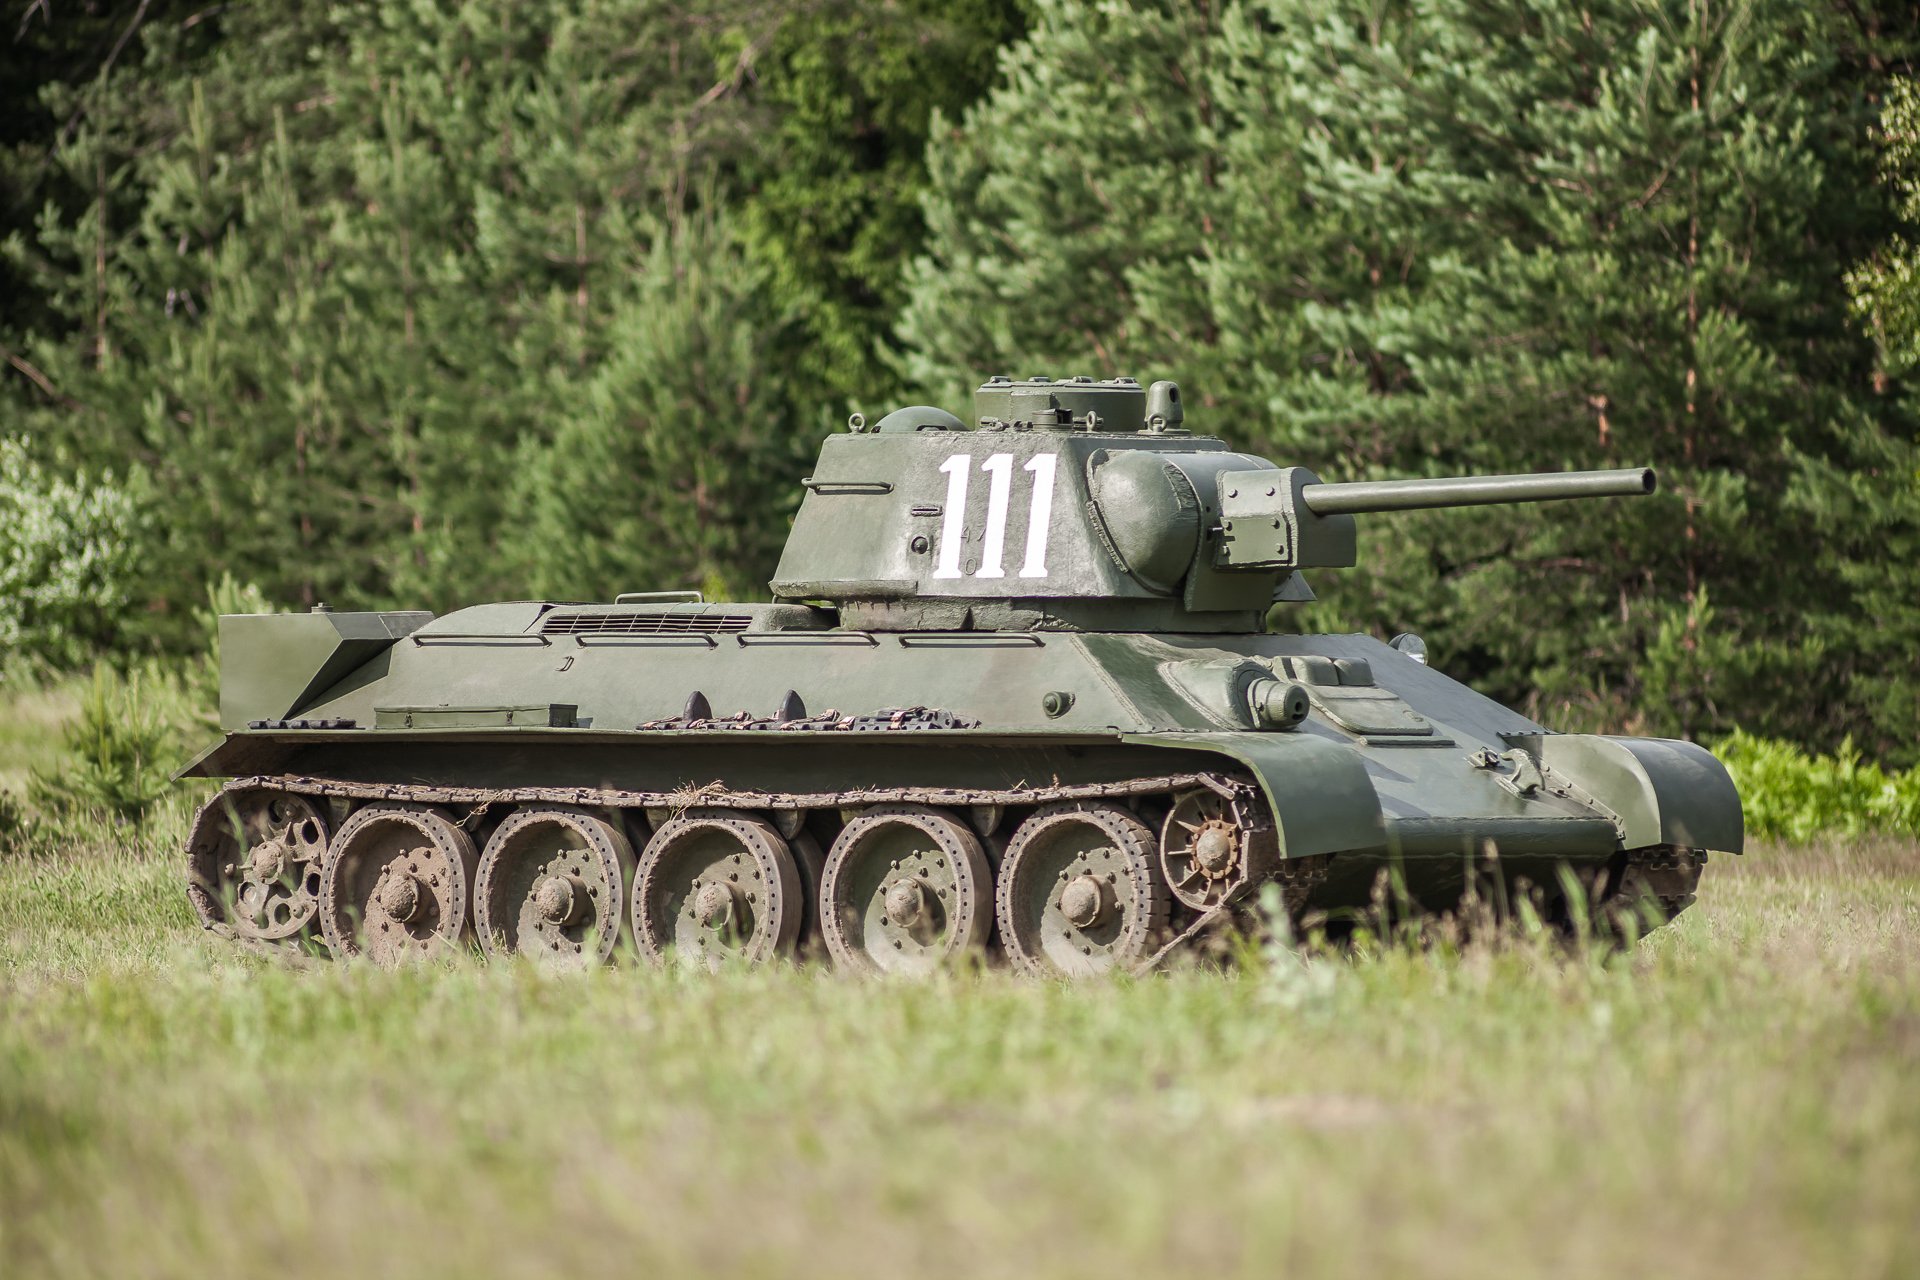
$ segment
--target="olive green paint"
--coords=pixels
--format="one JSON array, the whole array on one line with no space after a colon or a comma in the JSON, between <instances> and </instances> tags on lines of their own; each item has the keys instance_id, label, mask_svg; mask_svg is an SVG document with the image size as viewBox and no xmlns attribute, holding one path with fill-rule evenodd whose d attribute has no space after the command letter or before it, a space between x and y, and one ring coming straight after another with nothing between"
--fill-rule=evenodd
<instances>
[{"instance_id":1,"label":"olive green paint","mask_svg":"<svg viewBox=\"0 0 1920 1280\"><path fill-rule=\"evenodd\" d=\"M224 617L221 721L228 738L190 769L208 775L278 771L352 780L656 789L710 784L810 793L903 786L1029 788L1225 766L1253 774L1277 816L1283 858L1352 851L1405 859L1505 856L1597 859L1655 844L1738 852L1743 838L1739 799L1720 764L1691 743L1557 734L1369 636L1266 633L1263 622L1274 602L1311 598L1301 573L1353 563L1355 512L1649 492L1649 471L1333 485L1192 432L1173 384L1036 380L989 382L969 418L916 406L825 440L764 605L634 600L619 604L489 603L434 618L412 612ZM730 715L770 721L782 710L860 717L899 707L938 707L973 727L860 734L716 728ZM1292 727L1278 708L1297 705L1304 690L1307 718ZM677 720L693 704L711 711L693 726Z\"/></svg>"}]
</instances>

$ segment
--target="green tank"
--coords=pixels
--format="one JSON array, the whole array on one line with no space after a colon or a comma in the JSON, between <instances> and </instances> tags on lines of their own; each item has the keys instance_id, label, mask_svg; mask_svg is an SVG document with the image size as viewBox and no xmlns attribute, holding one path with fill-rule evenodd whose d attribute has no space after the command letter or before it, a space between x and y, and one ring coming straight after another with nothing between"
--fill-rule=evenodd
<instances>
[{"instance_id":1,"label":"green tank","mask_svg":"<svg viewBox=\"0 0 1920 1280\"><path fill-rule=\"evenodd\" d=\"M1664 919L1690 904L1708 851L1740 852L1743 812L1728 774L1707 751L1683 741L1557 733L1433 670L1418 637L1295 634L1267 623L1311 596L1304 574L1355 563L1355 515L1405 509L1651 494L1649 469L1332 484L1191 430L1173 382L990 379L968 422L935 407L904 408L824 441L765 603L712 603L689 591L633 592L605 602L492 602L449 612L330 612L221 618L221 740L186 771L230 780L198 816L187 842L189 895L207 928L257 944L310 944L384 963L463 944L567 967L637 955L712 963L814 953L854 971L921 971L979 952L1033 973L1073 975L1143 967L1254 901L1280 902L1300 926L1530 897L1550 920L1596 906Z\"/></svg>"}]
</instances>

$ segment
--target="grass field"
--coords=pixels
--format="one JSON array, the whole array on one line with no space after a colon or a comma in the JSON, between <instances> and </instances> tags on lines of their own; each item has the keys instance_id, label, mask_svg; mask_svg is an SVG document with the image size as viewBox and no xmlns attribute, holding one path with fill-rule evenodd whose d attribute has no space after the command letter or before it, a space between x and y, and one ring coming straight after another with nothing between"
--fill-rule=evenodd
<instances>
[{"instance_id":1,"label":"grass field","mask_svg":"<svg viewBox=\"0 0 1920 1280\"><path fill-rule=\"evenodd\" d=\"M92 838L0 862L0 1273L9 1276L678 1275L1464 1275L1900 1276L1920 1269L1920 845L1888 842L1764 848L1710 865L1700 906L1625 957L1572 957L1519 941L1461 952L1411 951L1307 960L1284 952L1225 975L1191 971L1117 984L1047 985L991 974L887 985L786 968L695 978L631 967L562 980L476 960L403 973L274 964L202 940L176 883L177 812L137 836Z\"/></svg>"}]
</instances>

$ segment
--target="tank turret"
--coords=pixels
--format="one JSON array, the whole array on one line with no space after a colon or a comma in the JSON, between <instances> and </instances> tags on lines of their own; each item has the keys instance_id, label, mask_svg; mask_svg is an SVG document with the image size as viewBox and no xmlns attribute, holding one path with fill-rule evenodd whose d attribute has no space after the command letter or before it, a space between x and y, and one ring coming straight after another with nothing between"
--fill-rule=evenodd
<instances>
[{"instance_id":1,"label":"tank turret","mask_svg":"<svg viewBox=\"0 0 1920 1280\"><path fill-rule=\"evenodd\" d=\"M973 426L940 409L899 409L870 428L856 415L850 432L825 442L771 587L778 599L835 607L846 625L875 630L1044 630L1214 632L1258 631L1273 602L1312 598L1300 571L1355 563L1355 513L1649 494L1657 483L1649 469L1328 484L1306 468L1279 466L1187 429L1179 387L1163 380L1146 389L1133 379L990 379L976 391Z\"/></svg>"}]
</instances>

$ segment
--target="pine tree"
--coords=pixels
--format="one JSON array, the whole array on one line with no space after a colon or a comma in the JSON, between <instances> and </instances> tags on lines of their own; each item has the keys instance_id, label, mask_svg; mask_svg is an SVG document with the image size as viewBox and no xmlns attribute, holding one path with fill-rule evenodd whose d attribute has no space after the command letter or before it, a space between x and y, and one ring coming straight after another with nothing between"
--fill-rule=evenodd
<instances>
[{"instance_id":1,"label":"pine tree","mask_svg":"<svg viewBox=\"0 0 1920 1280\"><path fill-rule=\"evenodd\" d=\"M1000 86L957 126L940 117L928 150L927 251L912 264L901 324L904 375L940 403L959 403L984 374L1132 373L1150 364L1167 376L1185 375L1183 356L1202 350L1213 340L1211 319L1193 264L1222 213L1207 70L1218 22L1208 5L1082 5L1066 0L1040 0L1028 36L1001 53ZM1188 375L1203 395L1217 390Z\"/></svg>"},{"instance_id":2,"label":"pine tree","mask_svg":"<svg viewBox=\"0 0 1920 1280\"><path fill-rule=\"evenodd\" d=\"M765 271L751 262L724 226L698 217L657 241L644 265L614 303L608 330L613 350L556 414L551 444L525 447L515 505L525 524L516 544L536 593L562 598L610 599L619 591L697 588L714 598L755 598L762 594L800 490L792 483L826 424L799 410L787 394L784 373L803 348L795 318L772 313Z\"/></svg>"},{"instance_id":3,"label":"pine tree","mask_svg":"<svg viewBox=\"0 0 1920 1280\"><path fill-rule=\"evenodd\" d=\"M0 26L0 241L30 238L38 217L48 205L73 218L102 197L95 174L76 174L56 163L55 151L87 123L139 113L140 103L130 88L157 70L176 75L204 60L218 42L218 22L206 21L206 6L187 0L117 1L80 4L43 3L12 6ZM64 312L49 306L42 275L0 256L0 343L18 379L0 380L0 385L26 403L46 392L33 381L39 371L19 361L18 346L29 333L63 329L72 322ZM107 194L123 215L137 205L138 195L119 188Z\"/></svg>"},{"instance_id":4,"label":"pine tree","mask_svg":"<svg viewBox=\"0 0 1920 1280\"><path fill-rule=\"evenodd\" d=\"M154 590L178 618L226 570L291 603L435 604L515 589L515 459L546 441L557 413L613 349L615 302L671 224L695 202L700 178L736 162L750 140L735 100L711 98L710 27L778 21L747 6L712 5L696 15L657 0L578 0L534 10L504 0L447 10L424 6L232 11L211 64L145 86L158 105L93 114L56 154L72 182L96 181L101 197L74 216L50 204L32 238L14 237L9 259L38 278L72 329L43 334L28 352L62 399L36 415L31 428L82 467L144 465L165 497L167 541L152 554ZM179 33L155 27L139 37L149 65L174 65L163 47ZM128 185L142 192L130 216L112 198Z\"/></svg>"},{"instance_id":5,"label":"pine tree","mask_svg":"<svg viewBox=\"0 0 1920 1280\"><path fill-rule=\"evenodd\" d=\"M529 577L588 584L526 531L574 546L602 521L525 490L530 471L593 488L545 453L560 435L585 450L583 431L617 455L644 457L661 488L619 497L696 538L639 538L607 551L607 570L760 584L772 569L769 528L780 518L794 426L848 396L884 398L879 350L899 288L896 265L917 241L920 153L933 105L967 103L991 74L991 48L1019 22L1015 0L971 0L963 6L843 0L796 8L757 0L569 0L542 6L483 0L463 6L132 6L35 36L52 79L5 92L45 105L17 140L0 131L0 185L40 165L35 210L0 224L0 268L21 285L0 326L14 368L6 427L69 470L146 468L165 507L155 544L141 549L154 608L140 612L179 644L197 642L187 615L209 579L233 572L287 603L444 605L529 591ZM693 453L656 393L733 395L746 385L751 418L729 422L725 444ZM651 360L690 357L700 348L715 374L710 388ZM110 76L88 80L104 55L97 40L128 35ZM729 226L711 248L682 241L688 224ZM603 434L615 420L662 437L618 441ZM681 299L686 279L713 281L722 297ZM750 276L756 298L725 293Z\"/></svg>"},{"instance_id":6,"label":"pine tree","mask_svg":"<svg viewBox=\"0 0 1920 1280\"><path fill-rule=\"evenodd\" d=\"M1862 454L1830 469L1823 492L1839 496L1819 515L1833 524L1864 531L1858 542L1828 546L1822 567L1852 590L1859 607L1841 641L1856 657L1852 693L1871 729L1861 740L1897 744L1885 754L1898 763L1920 762L1920 668L1914 661L1914 637L1920 634L1920 433L1911 429L1903 436L1866 437ZM1884 393L1911 406L1920 386L1920 203L1920 82L1910 78L1893 83L1882 118L1883 174L1904 225L1850 276L1857 308L1872 330L1882 354Z\"/></svg>"},{"instance_id":7,"label":"pine tree","mask_svg":"<svg viewBox=\"0 0 1920 1280\"><path fill-rule=\"evenodd\" d=\"M1320 582L1327 603L1286 623L1427 630L1446 668L1569 727L1614 724L1700 735L1739 724L1826 743L1863 724L1864 691L1839 644L1860 604L1831 562L1864 554L1867 526L1844 524L1834 477L1910 431L1899 405L1870 392L1871 351L1847 319L1842 270L1885 220L1860 126L1867 57L1847 18L1777 0L1620 0L1576 8L1522 3L1338 4L1275 0L1238 5L1042 6L1028 41L1007 56L1004 84L931 153L930 241L902 324L921 382L951 388L971 371L1012 367L1184 377L1224 435L1339 478L1656 463L1665 487L1656 500L1376 518L1366 523L1361 570ZM1878 25L1911 39L1913 22L1890 13Z\"/></svg>"},{"instance_id":8,"label":"pine tree","mask_svg":"<svg viewBox=\"0 0 1920 1280\"><path fill-rule=\"evenodd\" d=\"M1880 345L1887 371L1898 376L1920 371L1920 248L1909 235L1897 232L1849 277L1858 312L1867 320ZM1920 79L1898 79L1891 83L1881 122L1884 143L1883 174L1897 205L1899 215L1908 228L1920 228Z\"/></svg>"},{"instance_id":9,"label":"pine tree","mask_svg":"<svg viewBox=\"0 0 1920 1280\"><path fill-rule=\"evenodd\" d=\"M882 359L904 290L900 273L925 236L919 198L925 177L923 153L935 111L961 111L990 87L997 47L1018 35L1025 25L1018 0L831 0L796 10L758 46L753 33L741 32L735 62L767 133L741 176L743 195L731 207L740 239L805 332L800 367L835 398L875 405L894 393L890 371Z\"/></svg>"}]
</instances>

